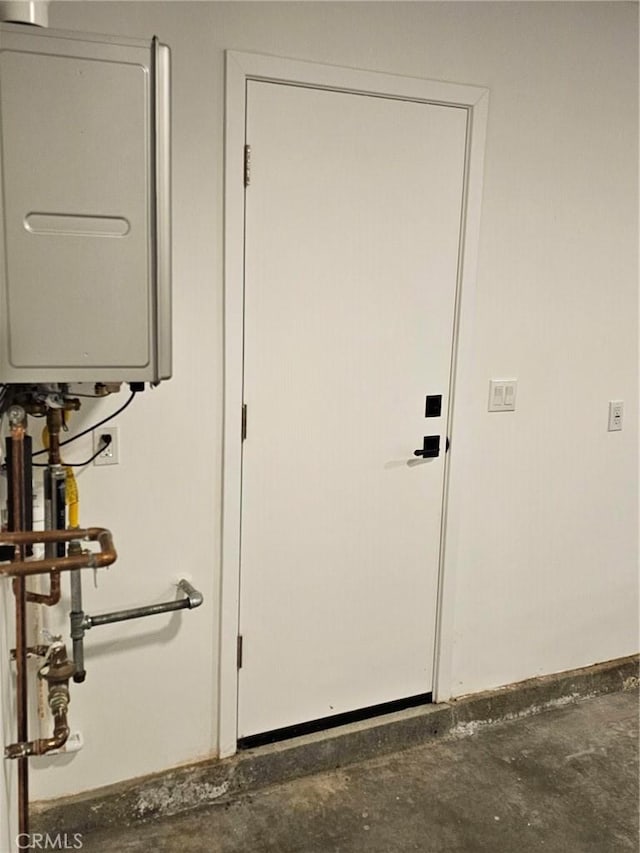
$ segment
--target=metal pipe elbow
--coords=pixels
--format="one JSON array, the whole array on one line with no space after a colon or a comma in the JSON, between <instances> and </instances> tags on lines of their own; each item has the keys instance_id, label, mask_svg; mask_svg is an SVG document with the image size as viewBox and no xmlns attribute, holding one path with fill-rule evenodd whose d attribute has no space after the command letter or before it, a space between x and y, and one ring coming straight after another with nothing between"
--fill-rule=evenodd
<instances>
[{"instance_id":1,"label":"metal pipe elbow","mask_svg":"<svg viewBox=\"0 0 640 853\"><path fill-rule=\"evenodd\" d=\"M203 596L201 592L193 587L187 580L183 578L178 582L178 588L183 592L184 592L188 601L188 609L193 609L199 607L203 602Z\"/></svg>"},{"instance_id":2,"label":"metal pipe elbow","mask_svg":"<svg viewBox=\"0 0 640 853\"><path fill-rule=\"evenodd\" d=\"M63 747L66 743L70 733L70 729L67 723L66 713L55 720L54 733L50 738L43 738L33 742L33 750L30 754L40 756L52 751Z\"/></svg>"}]
</instances>

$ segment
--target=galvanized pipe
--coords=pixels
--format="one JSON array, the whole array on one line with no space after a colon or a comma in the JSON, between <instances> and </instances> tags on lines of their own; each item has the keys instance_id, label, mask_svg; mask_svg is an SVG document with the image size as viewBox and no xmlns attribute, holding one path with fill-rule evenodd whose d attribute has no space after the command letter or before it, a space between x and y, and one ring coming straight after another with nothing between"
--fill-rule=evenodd
<instances>
[{"instance_id":1,"label":"galvanized pipe","mask_svg":"<svg viewBox=\"0 0 640 853\"><path fill-rule=\"evenodd\" d=\"M73 677L74 683L82 683L86 677L86 672L84 664L84 644L83 640L84 634L81 625L84 615L82 608L82 571L77 569L70 572L71 604L70 620L71 626L71 636L73 647L73 659L75 666L75 671Z\"/></svg>"},{"instance_id":2,"label":"galvanized pipe","mask_svg":"<svg viewBox=\"0 0 640 853\"><path fill-rule=\"evenodd\" d=\"M202 594L183 578L178 584L178 588L187 594L184 598L168 602L144 606L92 616L85 614L80 626L84 630L88 630L93 627L174 611L185 609L193 609L201 605L203 601Z\"/></svg>"}]
</instances>

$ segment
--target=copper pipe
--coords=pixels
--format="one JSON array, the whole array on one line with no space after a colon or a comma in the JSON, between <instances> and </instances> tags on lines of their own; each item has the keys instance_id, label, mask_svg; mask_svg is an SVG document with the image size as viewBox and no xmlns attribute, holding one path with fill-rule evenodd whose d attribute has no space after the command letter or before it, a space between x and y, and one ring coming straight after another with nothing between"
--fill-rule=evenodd
<instances>
[{"instance_id":1,"label":"copper pipe","mask_svg":"<svg viewBox=\"0 0 640 853\"><path fill-rule=\"evenodd\" d=\"M47 606L52 606L59 603L61 596L61 579L60 572L56 570L51 570L49 574L50 580L50 587L49 594L36 593L28 590L26 593L26 601Z\"/></svg>"},{"instance_id":2,"label":"copper pipe","mask_svg":"<svg viewBox=\"0 0 640 853\"><path fill-rule=\"evenodd\" d=\"M33 749L27 754L34 755L43 755L53 750L61 748L67 742L70 732L67 720L67 713L66 708L63 710L59 710L54 713L54 731L52 736L48 738L42 738L28 744Z\"/></svg>"},{"instance_id":3,"label":"copper pipe","mask_svg":"<svg viewBox=\"0 0 640 853\"><path fill-rule=\"evenodd\" d=\"M55 749L60 749L67 742L70 732L67 716L67 708L69 697L68 689L66 692L66 703L63 708L64 698L62 689L57 689L56 694L59 701L59 707L53 711L54 721L54 728L53 735L48 738L42 738L27 742L20 742L11 744L5 748L5 758L11 759L26 760L28 756L41 756Z\"/></svg>"},{"instance_id":4,"label":"copper pipe","mask_svg":"<svg viewBox=\"0 0 640 853\"><path fill-rule=\"evenodd\" d=\"M57 542L69 542L74 540L87 541L97 541L106 546L112 547L111 533L108 529L100 527L92 527L88 528L71 528L63 530L35 530L14 532L0 531L0 544L31 544Z\"/></svg>"},{"instance_id":5,"label":"copper pipe","mask_svg":"<svg viewBox=\"0 0 640 853\"><path fill-rule=\"evenodd\" d=\"M0 532L0 544L13 544L17 547L37 543L63 542L75 540L96 541L100 544L100 552L85 550L80 554L57 558L51 557L35 560L18 560L0 565L0 575L7 575L21 577L44 573L51 570L62 571L85 568L98 568L110 565L117 559L117 553L113 544L111 532L105 528L93 527L84 529L14 532Z\"/></svg>"},{"instance_id":6,"label":"copper pipe","mask_svg":"<svg viewBox=\"0 0 640 853\"><path fill-rule=\"evenodd\" d=\"M48 461L49 465L60 465L60 432L62 428L62 417L63 419L62 409L54 408L47 408L46 413L46 419L48 435Z\"/></svg>"},{"instance_id":7,"label":"copper pipe","mask_svg":"<svg viewBox=\"0 0 640 853\"><path fill-rule=\"evenodd\" d=\"M26 583L24 577L15 577L13 581L13 590L15 598L16 628L16 692L17 740L24 743L28 736L27 708L28 704L26 618ZM18 761L18 827L20 833L28 833L29 770L28 761L25 756Z\"/></svg>"},{"instance_id":8,"label":"copper pipe","mask_svg":"<svg viewBox=\"0 0 640 853\"><path fill-rule=\"evenodd\" d=\"M13 583L15 601L16 631L16 692L17 738L18 742L25 742L28 737L28 697L27 664L26 585L25 576L15 576ZM11 428L12 508L14 532L18 533L24 528L24 485L25 469L24 440L26 428L26 416L23 409L13 406L9 413ZM28 758L24 756L18 759L18 825L19 833L28 833L28 803L29 797ZM15 542L15 563L20 564L25 563L25 543Z\"/></svg>"}]
</instances>

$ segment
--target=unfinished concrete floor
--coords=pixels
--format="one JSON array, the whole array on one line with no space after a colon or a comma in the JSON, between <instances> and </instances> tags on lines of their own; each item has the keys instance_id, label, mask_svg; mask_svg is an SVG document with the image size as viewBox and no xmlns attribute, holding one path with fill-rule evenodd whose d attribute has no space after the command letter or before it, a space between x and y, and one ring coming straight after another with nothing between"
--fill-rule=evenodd
<instances>
[{"instance_id":1,"label":"unfinished concrete floor","mask_svg":"<svg viewBox=\"0 0 640 853\"><path fill-rule=\"evenodd\" d=\"M126 851L222 853L402 853L406 851L465 853L613 853L638 850L638 693L633 691L606 695L527 718L485 727L469 736L427 744L392 755L256 791L230 801L130 829L95 832L84 836L83 853L122 853Z\"/></svg>"}]
</instances>

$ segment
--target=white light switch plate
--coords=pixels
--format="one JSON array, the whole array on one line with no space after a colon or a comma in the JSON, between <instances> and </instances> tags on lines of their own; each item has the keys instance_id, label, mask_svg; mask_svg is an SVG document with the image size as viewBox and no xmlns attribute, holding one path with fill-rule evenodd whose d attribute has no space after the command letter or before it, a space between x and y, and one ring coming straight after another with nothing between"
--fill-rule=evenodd
<instances>
[{"instance_id":1,"label":"white light switch plate","mask_svg":"<svg viewBox=\"0 0 640 853\"><path fill-rule=\"evenodd\" d=\"M517 379L506 379L502 380L490 380L489 400L488 411L492 412L505 411L514 411L515 407L517 384Z\"/></svg>"}]
</instances>

